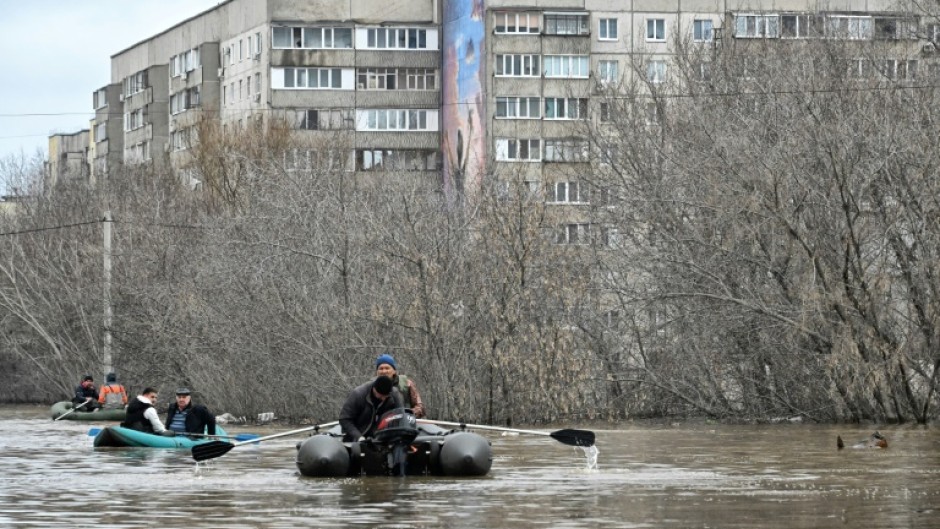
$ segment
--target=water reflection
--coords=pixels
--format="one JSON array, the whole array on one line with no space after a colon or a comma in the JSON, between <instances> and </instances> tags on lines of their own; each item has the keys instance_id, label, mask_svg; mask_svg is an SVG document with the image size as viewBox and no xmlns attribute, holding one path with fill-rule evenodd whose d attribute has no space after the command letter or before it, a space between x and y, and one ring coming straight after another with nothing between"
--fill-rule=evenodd
<instances>
[{"instance_id":1,"label":"water reflection","mask_svg":"<svg viewBox=\"0 0 940 529\"><path fill-rule=\"evenodd\" d=\"M78 522L103 528L160 527L292 528L297 527L541 527L584 528L609 527L764 527L768 528L869 526L937 528L936 505L940 505L940 437L935 430L913 427L880 428L890 441L888 450L835 450L836 434L848 440L865 439L874 429L840 426L793 425L729 427L683 425L598 431L599 456L592 470L588 453L540 436L492 437L495 460L490 475L480 478L409 477L405 478L320 479L300 477L293 462L297 437L241 446L222 457L196 465L186 451L131 449L92 449L88 430L103 424L51 422L44 407L9 407L0 411L0 527L72 527Z\"/></svg>"}]
</instances>

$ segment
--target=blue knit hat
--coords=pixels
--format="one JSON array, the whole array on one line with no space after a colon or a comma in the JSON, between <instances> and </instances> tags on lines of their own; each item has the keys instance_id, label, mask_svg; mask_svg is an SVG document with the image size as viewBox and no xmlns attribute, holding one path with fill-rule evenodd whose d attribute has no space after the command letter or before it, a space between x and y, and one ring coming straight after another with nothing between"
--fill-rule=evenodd
<instances>
[{"instance_id":1,"label":"blue knit hat","mask_svg":"<svg viewBox=\"0 0 940 529\"><path fill-rule=\"evenodd\" d=\"M383 364L387 364L397 371L397 365L394 359L391 355L387 354L382 354L376 359L375 364L376 368Z\"/></svg>"}]
</instances>

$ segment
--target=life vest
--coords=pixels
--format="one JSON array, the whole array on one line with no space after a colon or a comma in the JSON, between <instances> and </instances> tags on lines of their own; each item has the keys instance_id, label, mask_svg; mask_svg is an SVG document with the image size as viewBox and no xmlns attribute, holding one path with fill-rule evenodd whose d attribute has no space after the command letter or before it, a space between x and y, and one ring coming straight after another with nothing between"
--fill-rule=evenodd
<instances>
[{"instance_id":1,"label":"life vest","mask_svg":"<svg viewBox=\"0 0 940 529\"><path fill-rule=\"evenodd\" d=\"M101 388L99 395L99 403L101 403L105 409L119 409L123 408L127 400L126 390L121 384L110 384Z\"/></svg>"},{"instance_id":2,"label":"life vest","mask_svg":"<svg viewBox=\"0 0 940 529\"><path fill-rule=\"evenodd\" d=\"M150 421L144 417L144 413L149 408L153 408L152 404L143 402L139 399L135 398L129 405L127 409L125 421L121 423L121 426L132 429L149 433L154 433L153 427Z\"/></svg>"}]
</instances>

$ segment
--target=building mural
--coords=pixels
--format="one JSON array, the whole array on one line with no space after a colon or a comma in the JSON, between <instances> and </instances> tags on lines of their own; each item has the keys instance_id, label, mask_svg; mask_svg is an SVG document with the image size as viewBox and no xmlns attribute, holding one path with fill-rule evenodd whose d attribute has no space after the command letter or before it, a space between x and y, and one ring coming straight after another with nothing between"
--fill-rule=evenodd
<instances>
[{"instance_id":1,"label":"building mural","mask_svg":"<svg viewBox=\"0 0 940 529\"><path fill-rule=\"evenodd\" d=\"M474 195L480 188L486 159L484 97L483 88L485 41L485 15L484 0L444 0L442 89L443 115L443 130L442 145L444 165L443 174L445 192L451 198Z\"/></svg>"}]
</instances>

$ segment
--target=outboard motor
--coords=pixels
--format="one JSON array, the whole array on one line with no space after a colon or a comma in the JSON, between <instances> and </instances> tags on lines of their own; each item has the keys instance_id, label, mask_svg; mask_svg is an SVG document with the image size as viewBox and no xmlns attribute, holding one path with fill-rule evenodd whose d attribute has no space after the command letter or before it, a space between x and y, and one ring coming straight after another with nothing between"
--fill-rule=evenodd
<instances>
[{"instance_id":1,"label":"outboard motor","mask_svg":"<svg viewBox=\"0 0 940 529\"><path fill-rule=\"evenodd\" d=\"M384 414L380 419L373 436L375 442L389 447L388 462L388 467L392 475L405 476L407 468L407 455L410 443L417 437L419 432L417 426L416 417L411 409L397 408Z\"/></svg>"}]
</instances>

